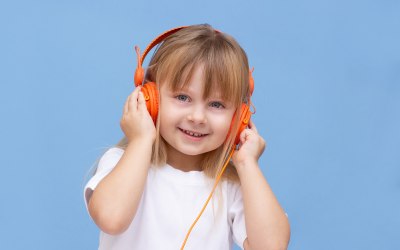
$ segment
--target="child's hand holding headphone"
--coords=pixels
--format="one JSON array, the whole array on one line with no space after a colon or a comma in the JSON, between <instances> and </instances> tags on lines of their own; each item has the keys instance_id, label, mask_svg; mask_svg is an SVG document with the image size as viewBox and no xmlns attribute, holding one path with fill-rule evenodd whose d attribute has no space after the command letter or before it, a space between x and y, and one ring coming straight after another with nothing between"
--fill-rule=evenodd
<instances>
[{"instance_id":1,"label":"child's hand holding headphone","mask_svg":"<svg viewBox=\"0 0 400 250\"><path fill-rule=\"evenodd\" d=\"M239 167L254 163L257 164L259 158L263 152L265 148L266 144L265 140L259 135L254 123L250 120L247 128L242 131L240 135L240 139L239 150L234 153L232 157L233 162L236 167Z\"/></svg>"},{"instance_id":2,"label":"child's hand holding headphone","mask_svg":"<svg viewBox=\"0 0 400 250\"><path fill-rule=\"evenodd\" d=\"M126 102L124 106L123 115L121 119L120 124L121 128L130 142L133 140L142 139L154 141L156 137L156 131L155 126L151 117L147 109L145 100L142 92L140 91L142 87L138 86L128 97Z\"/></svg>"}]
</instances>

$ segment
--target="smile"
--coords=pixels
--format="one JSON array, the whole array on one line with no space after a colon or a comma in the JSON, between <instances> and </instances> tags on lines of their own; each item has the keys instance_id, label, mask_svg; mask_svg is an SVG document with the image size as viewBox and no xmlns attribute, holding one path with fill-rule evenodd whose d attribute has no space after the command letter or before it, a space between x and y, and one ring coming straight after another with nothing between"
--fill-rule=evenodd
<instances>
[{"instance_id":1,"label":"smile","mask_svg":"<svg viewBox=\"0 0 400 250\"><path fill-rule=\"evenodd\" d=\"M195 137L203 137L207 135L208 134L204 134L200 133L187 130L179 128L179 130L188 135Z\"/></svg>"}]
</instances>

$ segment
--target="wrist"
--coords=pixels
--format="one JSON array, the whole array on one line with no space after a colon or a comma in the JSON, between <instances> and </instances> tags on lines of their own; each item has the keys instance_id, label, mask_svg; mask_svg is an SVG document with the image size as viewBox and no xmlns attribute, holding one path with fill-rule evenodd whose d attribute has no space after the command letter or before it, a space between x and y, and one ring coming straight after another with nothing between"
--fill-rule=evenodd
<instances>
[{"instance_id":1,"label":"wrist","mask_svg":"<svg viewBox=\"0 0 400 250\"><path fill-rule=\"evenodd\" d=\"M154 140L150 137L135 137L134 139L130 139L128 143L128 148L131 145L137 145L143 147L148 147L146 146L152 147Z\"/></svg>"},{"instance_id":2,"label":"wrist","mask_svg":"<svg viewBox=\"0 0 400 250\"><path fill-rule=\"evenodd\" d=\"M234 162L236 168L238 172L243 170L244 169L252 168L257 167L258 167L258 161L255 159L244 159L246 160L237 161L239 162Z\"/></svg>"}]
</instances>

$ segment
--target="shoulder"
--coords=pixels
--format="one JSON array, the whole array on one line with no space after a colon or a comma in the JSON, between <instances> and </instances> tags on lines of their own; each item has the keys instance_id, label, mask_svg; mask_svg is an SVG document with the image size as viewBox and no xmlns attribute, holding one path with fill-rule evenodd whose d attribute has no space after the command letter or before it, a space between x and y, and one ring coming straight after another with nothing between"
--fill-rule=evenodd
<instances>
[{"instance_id":1,"label":"shoulder","mask_svg":"<svg viewBox=\"0 0 400 250\"><path fill-rule=\"evenodd\" d=\"M237 245L242 246L247 236L245 224L244 206L243 201L241 186L239 182L235 181L226 181L227 189L227 209L228 221L230 226L232 230L232 236L234 241Z\"/></svg>"},{"instance_id":2,"label":"shoulder","mask_svg":"<svg viewBox=\"0 0 400 250\"><path fill-rule=\"evenodd\" d=\"M225 182L227 197L228 206L230 206L238 202L241 203L242 199L242 194L241 187L240 183L236 181L226 180Z\"/></svg>"},{"instance_id":3,"label":"shoulder","mask_svg":"<svg viewBox=\"0 0 400 250\"><path fill-rule=\"evenodd\" d=\"M101 156L97 168L96 173L109 170L112 168L114 168L124 153L125 151L122 149L117 147L113 147L109 149Z\"/></svg>"},{"instance_id":4,"label":"shoulder","mask_svg":"<svg viewBox=\"0 0 400 250\"><path fill-rule=\"evenodd\" d=\"M88 203L93 191L97 186L100 181L109 173L112 171L112 170L116 165L122 156L124 152L124 150L120 148L115 147L111 147L113 148L108 149L100 158L98 162L97 167L94 174L93 175L86 184L84 190L84 198L86 206L87 209L88 207Z\"/></svg>"},{"instance_id":5,"label":"shoulder","mask_svg":"<svg viewBox=\"0 0 400 250\"><path fill-rule=\"evenodd\" d=\"M122 155L125 151L125 150L119 147L112 147L105 151L105 152L102 156L102 158L112 156L122 156Z\"/></svg>"}]
</instances>

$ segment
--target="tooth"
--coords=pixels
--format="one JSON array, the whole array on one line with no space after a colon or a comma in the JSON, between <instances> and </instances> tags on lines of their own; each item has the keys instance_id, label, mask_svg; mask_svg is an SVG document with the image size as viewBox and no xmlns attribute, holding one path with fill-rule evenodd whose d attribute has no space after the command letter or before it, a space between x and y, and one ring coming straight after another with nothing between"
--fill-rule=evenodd
<instances>
[{"instance_id":1,"label":"tooth","mask_svg":"<svg viewBox=\"0 0 400 250\"><path fill-rule=\"evenodd\" d=\"M187 130L182 129L182 131L186 133L187 134L191 135L192 136L198 137L202 137L203 135L204 134L192 132Z\"/></svg>"}]
</instances>

